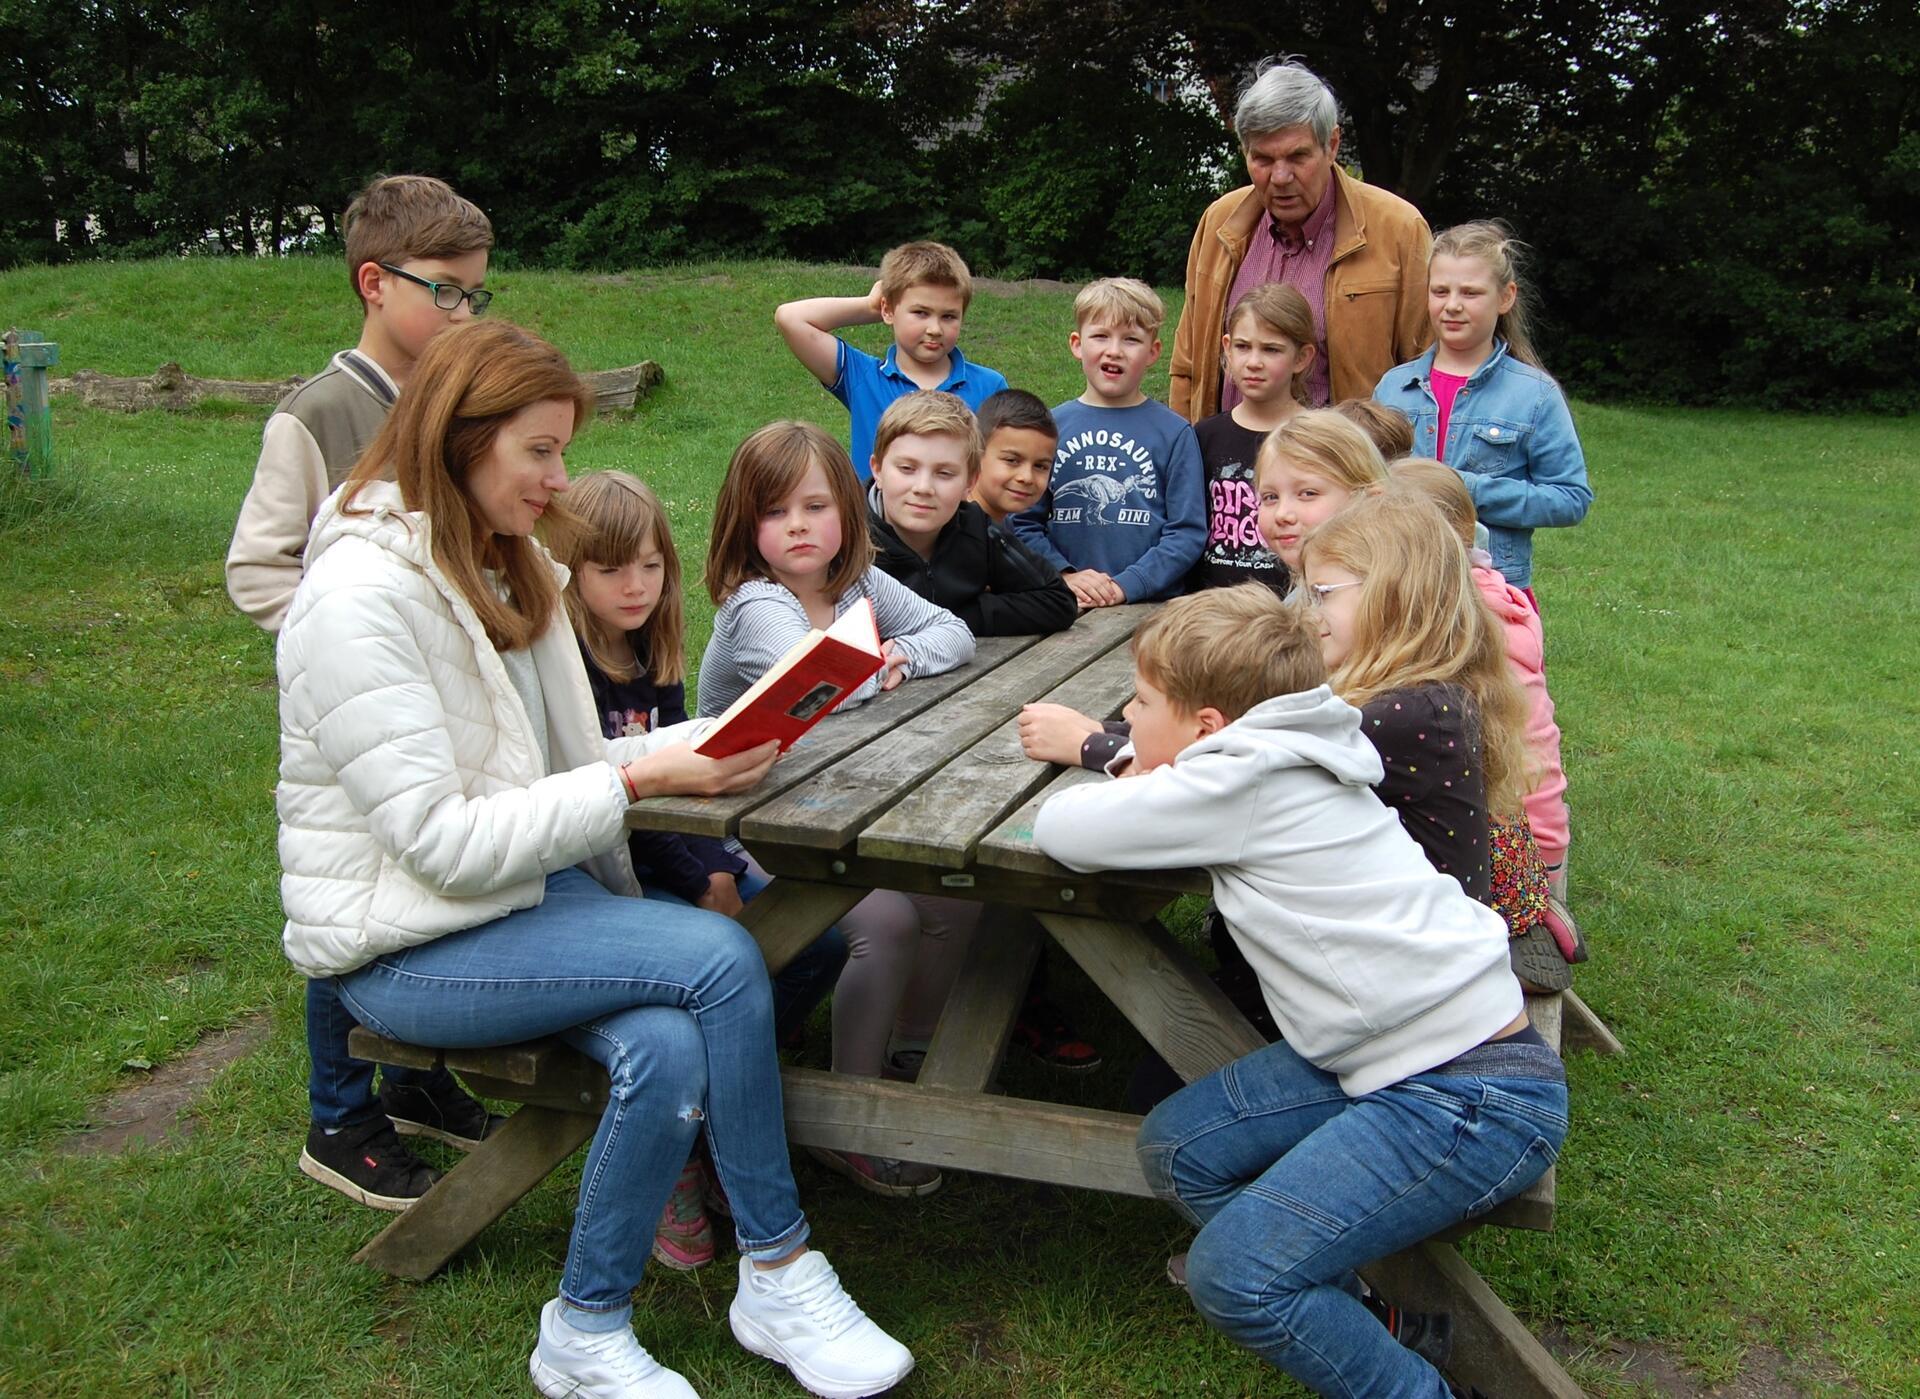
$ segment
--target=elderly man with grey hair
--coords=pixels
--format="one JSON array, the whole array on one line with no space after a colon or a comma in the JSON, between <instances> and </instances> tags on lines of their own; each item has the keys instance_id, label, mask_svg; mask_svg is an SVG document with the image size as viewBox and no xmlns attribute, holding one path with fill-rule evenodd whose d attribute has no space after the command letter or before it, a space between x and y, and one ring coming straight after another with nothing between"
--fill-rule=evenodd
<instances>
[{"instance_id":1,"label":"elderly man with grey hair","mask_svg":"<svg viewBox=\"0 0 1920 1399\"><path fill-rule=\"evenodd\" d=\"M1192 238L1186 274L1186 296L1172 351L1170 404L1193 423L1239 401L1232 384L1222 384L1222 339L1227 311L1251 288L1274 281L1297 288L1313 308L1318 351L1307 385L1314 406L1351 397L1369 397L1382 374L1422 353L1430 338L1425 293L1431 229L1411 203L1347 174L1337 163L1340 138L1337 102L1324 81L1296 60L1264 66L1241 92L1233 122L1252 183L1218 199L1205 211Z\"/></svg>"}]
</instances>

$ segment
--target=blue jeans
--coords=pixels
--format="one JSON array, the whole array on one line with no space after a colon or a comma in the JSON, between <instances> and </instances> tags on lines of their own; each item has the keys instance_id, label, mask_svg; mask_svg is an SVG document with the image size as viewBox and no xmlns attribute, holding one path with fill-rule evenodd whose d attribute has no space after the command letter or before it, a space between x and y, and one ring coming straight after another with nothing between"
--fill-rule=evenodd
<instances>
[{"instance_id":1,"label":"blue jeans","mask_svg":"<svg viewBox=\"0 0 1920 1399\"><path fill-rule=\"evenodd\" d=\"M336 980L344 1003L370 1029L416 1043L458 1048L506 1044L554 1034L608 1069L610 1098L587 1154L560 1295L567 1320L587 1330L626 1326L659 1215L702 1126L732 1208L740 1252L760 1261L784 1257L808 1237L788 1159L768 978L757 945L733 920L680 902L615 896L577 868L549 874L541 905L386 956Z\"/></svg>"},{"instance_id":2,"label":"blue jeans","mask_svg":"<svg viewBox=\"0 0 1920 1399\"><path fill-rule=\"evenodd\" d=\"M306 1027L310 1059L309 1097L311 1122L324 1129L337 1130L366 1120L382 1112L374 1091L375 1064L352 1057L348 1048L348 1036L358 1023L342 1004L332 979L309 979L306 994ZM439 1092L459 1091L445 1069L424 1070L391 1065L383 1067L386 1080L397 1085L417 1086Z\"/></svg>"},{"instance_id":3,"label":"blue jeans","mask_svg":"<svg viewBox=\"0 0 1920 1399\"><path fill-rule=\"evenodd\" d=\"M1356 1269L1492 1208L1526 1188L1554 1162L1567 1129L1567 1094L1561 1062L1546 1046L1494 1044L1360 1098L1347 1098L1334 1076L1315 1068L1283 1042L1255 1052L1163 1101L1142 1123L1138 1153L1150 1187L1200 1229L1187 1258L1190 1296L1207 1321L1320 1395L1357 1399L1444 1399L1450 1393L1439 1372L1392 1337L1359 1300Z\"/></svg>"}]
</instances>

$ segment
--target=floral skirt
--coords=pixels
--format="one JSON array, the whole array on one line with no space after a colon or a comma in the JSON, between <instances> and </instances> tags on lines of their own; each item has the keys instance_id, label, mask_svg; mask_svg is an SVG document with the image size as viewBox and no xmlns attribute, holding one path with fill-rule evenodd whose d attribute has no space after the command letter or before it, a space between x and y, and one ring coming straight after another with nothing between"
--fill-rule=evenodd
<instances>
[{"instance_id":1,"label":"floral skirt","mask_svg":"<svg viewBox=\"0 0 1920 1399\"><path fill-rule=\"evenodd\" d=\"M1507 922L1511 936L1517 936L1546 920L1548 892L1547 869L1525 816L1508 821L1494 821L1490 825L1491 863L1491 888L1488 902Z\"/></svg>"}]
</instances>

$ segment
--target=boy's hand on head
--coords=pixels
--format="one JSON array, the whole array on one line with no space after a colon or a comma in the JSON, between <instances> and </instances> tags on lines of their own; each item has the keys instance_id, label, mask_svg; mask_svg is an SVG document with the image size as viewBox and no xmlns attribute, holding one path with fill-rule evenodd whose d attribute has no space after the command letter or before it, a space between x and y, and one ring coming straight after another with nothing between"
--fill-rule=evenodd
<instances>
[{"instance_id":1,"label":"boy's hand on head","mask_svg":"<svg viewBox=\"0 0 1920 1399\"><path fill-rule=\"evenodd\" d=\"M875 319L879 320L883 315L885 307L881 281L876 280L871 287L867 297L867 303Z\"/></svg>"},{"instance_id":2,"label":"boy's hand on head","mask_svg":"<svg viewBox=\"0 0 1920 1399\"><path fill-rule=\"evenodd\" d=\"M723 871L710 874L707 891L695 901L698 907L734 918L742 911L744 906L738 892L737 883L733 875Z\"/></svg>"},{"instance_id":3,"label":"boy's hand on head","mask_svg":"<svg viewBox=\"0 0 1920 1399\"><path fill-rule=\"evenodd\" d=\"M1066 706L1052 703L1031 703L1023 706L1018 721L1018 730L1023 750L1030 759L1071 766L1079 764L1082 747L1088 737L1102 731L1102 726L1091 718Z\"/></svg>"},{"instance_id":4,"label":"boy's hand on head","mask_svg":"<svg viewBox=\"0 0 1920 1399\"><path fill-rule=\"evenodd\" d=\"M1062 575L1082 610L1122 604L1125 600L1124 593L1110 576L1098 570L1089 569L1069 572Z\"/></svg>"},{"instance_id":5,"label":"boy's hand on head","mask_svg":"<svg viewBox=\"0 0 1920 1399\"><path fill-rule=\"evenodd\" d=\"M908 677L908 657L895 641L887 640L882 643L881 691L886 691L896 688Z\"/></svg>"}]
</instances>

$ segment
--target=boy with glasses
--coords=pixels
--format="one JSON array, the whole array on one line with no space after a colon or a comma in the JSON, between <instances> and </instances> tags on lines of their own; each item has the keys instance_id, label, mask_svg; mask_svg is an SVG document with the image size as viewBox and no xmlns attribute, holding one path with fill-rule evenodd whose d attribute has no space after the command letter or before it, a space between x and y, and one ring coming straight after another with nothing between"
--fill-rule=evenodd
<instances>
[{"instance_id":1,"label":"boy with glasses","mask_svg":"<svg viewBox=\"0 0 1920 1399\"><path fill-rule=\"evenodd\" d=\"M226 562L227 590L237 606L269 632L277 632L299 582L310 525L324 500L340 485L378 432L425 346L445 328L482 313L491 299L483 284L494 234L483 211L431 176L376 177L351 202L341 223L351 284L364 309L358 345L334 355L325 369L287 395L267 421L254 479L241 508ZM443 1068L429 1072L387 1067L379 1097L373 1092L374 1066L347 1054L347 1037L355 1023L343 1008L330 980L312 980L307 988L311 1126L299 1169L360 1203L390 1211L404 1210L431 1186L437 1174L399 1142L396 1129L471 1148L502 1121L465 1093Z\"/></svg>"}]
</instances>

